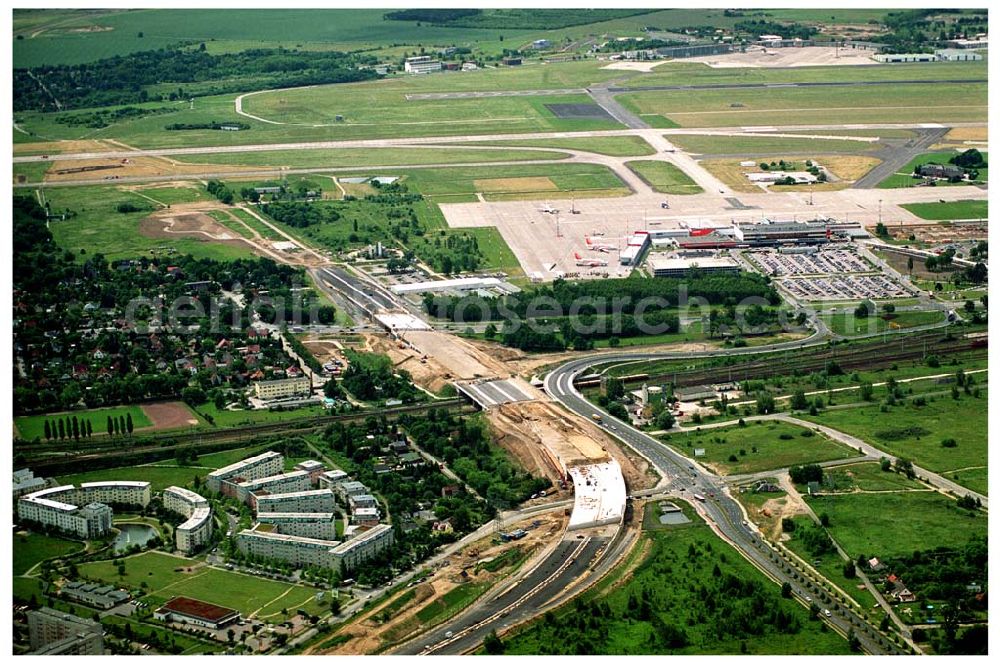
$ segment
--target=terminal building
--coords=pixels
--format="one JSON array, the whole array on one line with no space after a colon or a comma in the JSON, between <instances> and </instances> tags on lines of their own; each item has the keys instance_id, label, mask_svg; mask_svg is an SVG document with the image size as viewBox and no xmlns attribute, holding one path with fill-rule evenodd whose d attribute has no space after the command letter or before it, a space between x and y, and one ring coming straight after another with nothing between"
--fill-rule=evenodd
<instances>
[{"instance_id":1,"label":"terminal building","mask_svg":"<svg viewBox=\"0 0 1000 666\"><path fill-rule=\"evenodd\" d=\"M190 553L209 542L213 531L213 523L210 505L206 499L194 492L180 487L172 486L163 491L163 504L165 508L186 518L186 520L175 529L175 539L177 549L185 553Z\"/></svg>"},{"instance_id":2,"label":"terminal building","mask_svg":"<svg viewBox=\"0 0 1000 666\"><path fill-rule=\"evenodd\" d=\"M646 264L654 277L678 278L687 276L693 269L704 274L738 274L741 270L740 265L733 259L729 257L680 258L652 256Z\"/></svg>"},{"instance_id":3,"label":"terminal building","mask_svg":"<svg viewBox=\"0 0 1000 666\"><path fill-rule=\"evenodd\" d=\"M651 242L651 238L648 231L637 231L630 235L626 242L626 246L620 253L619 257L621 266L639 266L645 253L649 249Z\"/></svg>"},{"instance_id":4,"label":"terminal building","mask_svg":"<svg viewBox=\"0 0 1000 666\"><path fill-rule=\"evenodd\" d=\"M224 494L236 498L236 483L272 476L281 472L284 468L284 459L281 453L269 451L262 454L232 464L209 473L206 477L206 485L211 492Z\"/></svg>"}]
</instances>

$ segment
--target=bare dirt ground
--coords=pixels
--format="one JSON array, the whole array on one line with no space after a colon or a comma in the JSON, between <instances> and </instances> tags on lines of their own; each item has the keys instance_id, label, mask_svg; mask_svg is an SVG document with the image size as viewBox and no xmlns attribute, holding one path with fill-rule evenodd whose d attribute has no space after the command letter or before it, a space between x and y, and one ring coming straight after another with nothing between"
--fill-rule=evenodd
<instances>
[{"instance_id":1,"label":"bare dirt ground","mask_svg":"<svg viewBox=\"0 0 1000 666\"><path fill-rule=\"evenodd\" d=\"M489 410L488 415L497 442L531 472L556 480L560 477L563 468L606 461L613 457L621 465L624 478L631 489L650 487L655 480L649 473L648 464L643 460L625 455L621 448L597 426L564 412L551 402L537 401L507 404Z\"/></svg>"},{"instance_id":2,"label":"bare dirt ground","mask_svg":"<svg viewBox=\"0 0 1000 666\"><path fill-rule=\"evenodd\" d=\"M412 347L408 351L427 357L429 365L432 361L454 379L469 380L486 377L510 377L510 371L506 366L466 341L449 334L437 331L407 331L403 340Z\"/></svg>"},{"instance_id":3,"label":"bare dirt ground","mask_svg":"<svg viewBox=\"0 0 1000 666\"><path fill-rule=\"evenodd\" d=\"M648 72L652 71L658 66L668 61L663 60L658 61L619 61L613 62L601 68L603 69Z\"/></svg>"},{"instance_id":4,"label":"bare dirt ground","mask_svg":"<svg viewBox=\"0 0 1000 666\"><path fill-rule=\"evenodd\" d=\"M981 224L954 224L947 226L935 224L909 225L904 229L889 228L890 235L895 239L902 240L907 240L912 233L917 241L935 244L969 240L987 240L987 224Z\"/></svg>"},{"instance_id":5,"label":"bare dirt ground","mask_svg":"<svg viewBox=\"0 0 1000 666\"><path fill-rule=\"evenodd\" d=\"M109 149L108 145L102 141L92 140L62 140L55 141L20 143L13 144L13 154L45 153L50 152L54 155L59 153L104 151Z\"/></svg>"},{"instance_id":6,"label":"bare dirt ground","mask_svg":"<svg viewBox=\"0 0 1000 666\"><path fill-rule=\"evenodd\" d=\"M425 628L415 614L460 584L469 582L496 584L514 572L513 566L504 566L494 573L481 568L477 571L477 563L495 558L517 548L528 559L538 554L551 543L554 535L562 533L566 519L559 511L538 518L540 526L529 529L528 536L518 542L494 543L491 537L477 541L448 559L449 564L439 569L425 582L414 587L414 597L401 607L392 610L387 621L382 621L384 603L353 619L337 633L351 635L351 639L328 651L308 650L306 654L372 654L384 647L401 643ZM531 521L525 521L517 526L529 528Z\"/></svg>"},{"instance_id":7,"label":"bare dirt ground","mask_svg":"<svg viewBox=\"0 0 1000 666\"><path fill-rule=\"evenodd\" d=\"M153 238L170 238L181 236L200 240L226 243L230 244L254 246L203 212L184 212L177 207L155 213L140 221L139 228L141 234Z\"/></svg>"},{"instance_id":8,"label":"bare dirt ground","mask_svg":"<svg viewBox=\"0 0 1000 666\"><path fill-rule=\"evenodd\" d=\"M154 403L142 405L142 411L149 418L152 424L151 430L179 428L198 425L199 420L184 403L174 401L170 402Z\"/></svg>"},{"instance_id":9,"label":"bare dirt ground","mask_svg":"<svg viewBox=\"0 0 1000 666\"><path fill-rule=\"evenodd\" d=\"M437 356L428 355L425 361L420 362L424 355L404 344L399 343L384 336L376 335L366 335L366 340L371 351L384 354L390 357L396 369L408 371L415 384L438 395L450 382L448 377L451 373L450 369L440 363Z\"/></svg>"}]
</instances>

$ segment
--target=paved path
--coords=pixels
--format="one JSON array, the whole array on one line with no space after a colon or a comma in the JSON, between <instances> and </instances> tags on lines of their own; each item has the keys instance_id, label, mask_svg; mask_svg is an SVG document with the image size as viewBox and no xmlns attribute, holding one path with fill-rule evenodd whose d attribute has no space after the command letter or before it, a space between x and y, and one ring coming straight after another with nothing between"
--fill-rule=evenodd
<instances>
[{"instance_id":1,"label":"paved path","mask_svg":"<svg viewBox=\"0 0 1000 666\"><path fill-rule=\"evenodd\" d=\"M883 180L894 174L906 165L915 157L924 152L932 145L939 142L948 132L948 128L932 128L918 130L918 135L899 146L884 149L879 156L884 160L878 165L851 185L852 189L869 189L874 188Z\"/></svg>"}]
</instances>

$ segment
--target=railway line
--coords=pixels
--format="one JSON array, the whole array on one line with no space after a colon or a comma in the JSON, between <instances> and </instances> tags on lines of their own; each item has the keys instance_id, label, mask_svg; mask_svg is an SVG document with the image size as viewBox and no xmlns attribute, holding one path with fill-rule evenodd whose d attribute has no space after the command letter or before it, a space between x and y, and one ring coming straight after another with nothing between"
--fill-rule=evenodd
<instances>
[{"instance_id":1,"label":"railway line","mask_svg":"<svg viewBox=\"0 0 1000 666\"><path fill-rule=\"evenodd\" d=\"M972 352L972 358L985 358L989 352L978 339L944 337L938 332L928 332L854 349L834 346L819 350L812 346L800 353L787 352L781 356L750 360L742 364L722 365L710 368L679 369L674 371L639 373L620 376L626 384L646 381L668 381L678 387L769 378L800 372L811 372L823 370L828 362L836 362L843 370L886 368L897 362L922 358L929 354L939 355L966 352ZM588 375L575 380L576 387L596 386L601 378Z\"/></svg>"}]
</instances>

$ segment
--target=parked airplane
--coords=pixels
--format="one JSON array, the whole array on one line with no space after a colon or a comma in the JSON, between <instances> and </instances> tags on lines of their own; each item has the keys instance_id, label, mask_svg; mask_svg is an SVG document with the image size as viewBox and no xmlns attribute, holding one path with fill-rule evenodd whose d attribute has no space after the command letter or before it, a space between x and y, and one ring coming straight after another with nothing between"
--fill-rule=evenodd
<instances>
[{"instance_id":1,"label":"parked airplane","mask_svg":"<svg viewBox=\"0 0 1000 666\"><path fill-rule=\"evenodd\" d=\"M596 267L607 266L608 264L607 260L593 259L583 259L579 253L575 253L576 266L587 267Z\"/></svg>"},{"instance_id":2,"label":"parked airplane","mask_svg":"<svg viewBox=\"0 0 1000 666\"><path fill-rule=\"evenodd\" d=\"M557 214L560 210L553 208L551 204L547 203L542 206L540 212L544 213Z\"/></svg>"},{"instance_id":3,"label":"parked airplane","mask_svg":"<svg viewBox=\"0 0 1000 666\"><path fill-rule=\"evenodd\" d=\"M604 252L612 251L618 249L617 245L608 243L596 242L590 237L585 237L585 240L588 250Z\"/></svg>"}]
</instances>

